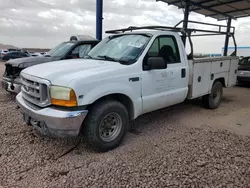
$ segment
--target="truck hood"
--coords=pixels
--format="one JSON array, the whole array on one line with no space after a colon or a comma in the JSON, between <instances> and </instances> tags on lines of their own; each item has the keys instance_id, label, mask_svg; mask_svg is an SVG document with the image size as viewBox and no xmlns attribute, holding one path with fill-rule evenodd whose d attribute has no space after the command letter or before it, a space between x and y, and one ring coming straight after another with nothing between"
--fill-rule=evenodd
<instances>
[{"instance_id":1,"label":"truck hood","mask_svg":"<svg viewBox=\"0 0 250 188\"><path fill-rule=\"evenodd\" d=\"M106 73L111 72L113 73L117 71L123 67L128 67L125 65L123 65L117 62L106 61L102 60L82 59L75 59L73 60L68 60L58 61L51 63L47 63L39 65L33 66L23 70L22 73L23 73L35 76L41 78L49 80L52 84L57 85L67 86L72 80L80 78L85 78L90 79L92 76L97 75L105 72Z\"/></svg>"},{"instance_id":2,"label":"truck hood","mask_svg":"<svg viewBox=\"0 0 250 188\"><path fill-rule=\"evenodd\" d=\"M55 61L60 59L60 57L48 57L41 56L37 57L30 57L14 59L10 60L6 62L7 65L11 65L13 67L17 67L24 68L35 65L48 62Z\"/></svg>"}]
</instances>

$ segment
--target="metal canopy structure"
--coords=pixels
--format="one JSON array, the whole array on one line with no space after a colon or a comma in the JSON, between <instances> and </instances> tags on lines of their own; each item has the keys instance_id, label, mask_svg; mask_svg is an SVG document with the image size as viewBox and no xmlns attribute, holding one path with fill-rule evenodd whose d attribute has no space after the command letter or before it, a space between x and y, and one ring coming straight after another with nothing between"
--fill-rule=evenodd
<instances>
[{"instance_id":1,"label":"metal canopy structure","mask_svg":"<svg viewBox=\"0 0 250 188\"><path fill-rule=\"evenodd\" d=\"M156 1L160 1L170 4L168 5L173 5L178 7L179 8L185 8L186 4L188 4L190 11L192 11L201 14L205 16L214 18L218 20L225 20L229 18L235 19L243 17L247 17L250 16L250 1L248 0L187 0L189 1L183 0L158 0Z\"/></svg>"},{"instance_id":2,"label":"metal canopy structure","mask_svg":"<svg viewBox=\"0 0 250 188\"><path fill-rule=\"evenodd\" d=\"M232 19L235 19L250 16L250 0L155 0L157 1L161 1L167 3L167 4L176 6L180 8L184 9L183 29L187 29L188 25L189 13L193 11L194 12L204 15L204 16L213 18L219 20L227 20L227 27L224 48L224 56L226 56L227 55L228 47L229 40L231 36L230 31ZM184 35L183 38L184 45L185 45L187 36Z\"/></svg>"}]
</instances>

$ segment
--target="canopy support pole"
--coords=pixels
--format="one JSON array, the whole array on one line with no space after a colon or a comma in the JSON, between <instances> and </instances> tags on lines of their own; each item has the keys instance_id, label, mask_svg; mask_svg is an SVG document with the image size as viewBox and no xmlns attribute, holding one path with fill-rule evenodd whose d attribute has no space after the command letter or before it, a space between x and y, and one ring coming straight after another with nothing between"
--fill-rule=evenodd
<instances>
[{"instance_id":1,"label":"canopy support pole","mask_svg":"<svg viewBox=\"0 0 250 188\"><path fill-rule=\"evenodd\" d=\"M184 17L183 24L184 33L183 34L183 38L182 38L184 46L186 45L186 40L187 36L186 31L188 27L188 22L189 18L190 8L189 0L186 0L185 3Z\"/></svg>"},{"instance_id":2,"label":"canopy support pole","mask_svg":"<svg viewBox=\"0 0 250 188\"><path fill-rule=\"evenodd\" d=\"M96 0L96 39L98 40L102 40L102 32L103 22L102 24L103 18L103 0Z\"/></svg>"},{"instance_id":3,"label":"canopy support pole","mask_svg":"<svg viewBox=\"0 0 250 188\"><path fill-rule=\"evenodd\" d=\"M224 53L224 54L222 55L227 56L228 50L229 39L231 35L230 36L230 31L232 18L230 17L228 18L227 27L227 32L226 30L227 33L225 38Z\"/></svg>"}]
</instances>

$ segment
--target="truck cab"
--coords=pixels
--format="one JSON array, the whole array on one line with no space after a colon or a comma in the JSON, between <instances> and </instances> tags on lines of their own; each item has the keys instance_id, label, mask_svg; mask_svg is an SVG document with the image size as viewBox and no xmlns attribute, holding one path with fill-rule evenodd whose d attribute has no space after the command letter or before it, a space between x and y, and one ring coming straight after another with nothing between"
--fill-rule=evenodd
<instances>
[{"instance_id":1,"label":"truck cab","mask_svg":"<svg viewBox=\"0 0 250 188\"><path fill-rule=\"evenodd\" d=\"M23 81L22 91L17 95L16 100L24 115L26 123L33 126L39 133L57 137L78 136L84 133L92 146L102 151L107 151L116 147L121 143L129 126L129 122L146 113L180 103L187 99L202 97L207 108L214 109L219 106L222 95L222 88L233 86L236 82L236 74L238 62L238 57L206 58L201 60L189 59L187 55L180 35L176 32L159 29L146 31L131 31L130 27L127 32L110 35L92 49L87 55L88 59L68 60L34 66L21 71L21 77Z\"/></svg>"},{"instance_id":2,"label":"truck cab","mask_svg":"<svg viewBox=\"0 0 250 188\"><path fill-rule=\"evenodd\" d=\"M6 66L4 74L2 80L2 87L7 91L15 93L19 93L21 91L21 87L20 72L24 69L31 66L44 63L51 62L68 59L72 59L83 58L95 45L99 43L99 41L89 36L85 35L75 35L71 36L69 41L64 42L58 45L42 56L38 56L14 59L7 61L5 65Z\"/></svg>"}]
</instances>

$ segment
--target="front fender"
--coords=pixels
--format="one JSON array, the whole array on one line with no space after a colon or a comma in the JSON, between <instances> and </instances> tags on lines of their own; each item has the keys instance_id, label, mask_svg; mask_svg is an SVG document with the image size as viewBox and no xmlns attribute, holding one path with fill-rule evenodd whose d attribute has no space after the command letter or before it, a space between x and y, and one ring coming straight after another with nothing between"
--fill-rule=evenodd
<instances>
[{"instance_id":1,"label":"front fender","mask_svg":"<svg viewBox=\"0 0 250 188\"><path fill-rule=\"evenodd\" d=\"M134 112L134 119L142 113L142 104L141 93L136 92L130 85L119 83L108 83L106 84L100 85L96 85L96 87L91 87L91 90L89 87L89 90L85 90L85 93L82 98L78 99L78 105L81 106L92 104L99 99L106 96L113 94L121 94L125 95L132 101ZM81 93L80 88L78 88L76 92L78 94L77 95Z\"/></svg>"}]
</instances>

